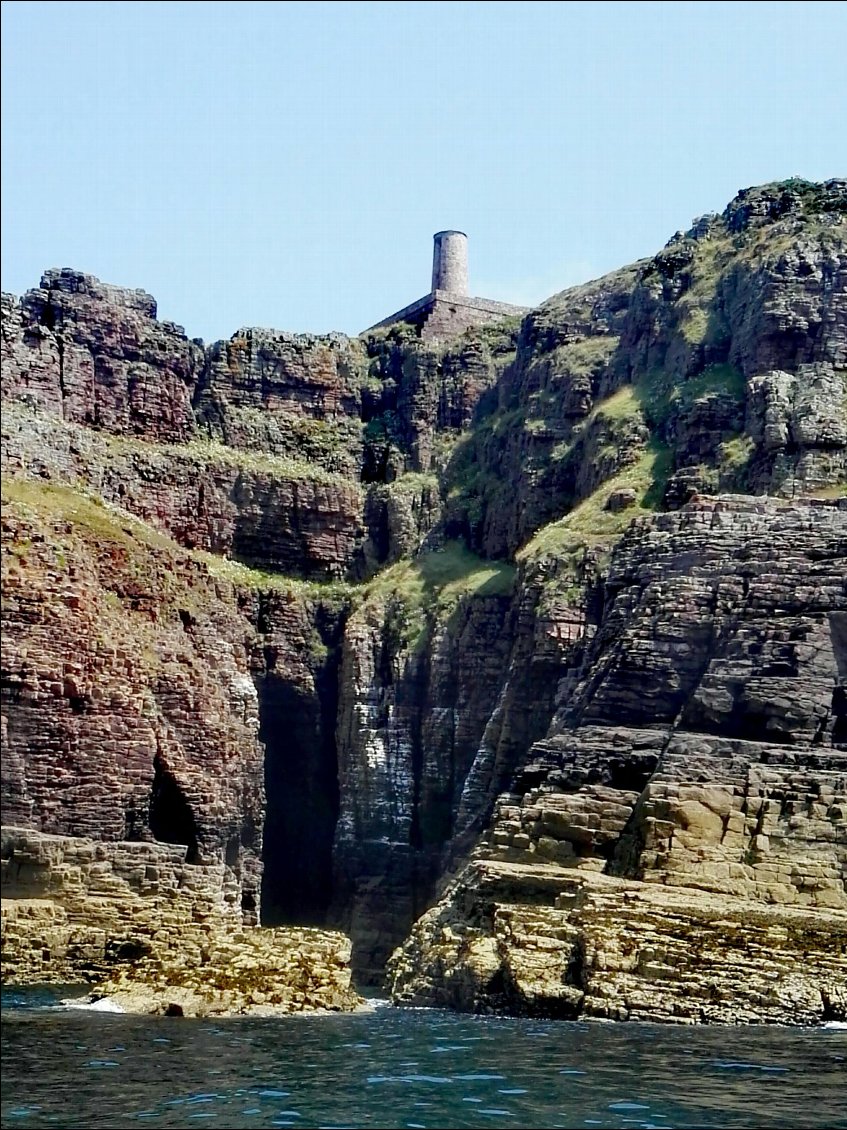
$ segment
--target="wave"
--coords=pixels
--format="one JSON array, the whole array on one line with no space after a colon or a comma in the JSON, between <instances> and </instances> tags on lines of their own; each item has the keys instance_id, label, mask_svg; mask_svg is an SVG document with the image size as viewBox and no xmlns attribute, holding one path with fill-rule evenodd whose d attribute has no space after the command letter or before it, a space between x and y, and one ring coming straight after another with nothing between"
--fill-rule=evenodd
<instances>
[{"instance_id":1,"label":"wave","mask_svg":"<svg viewBox=\"0 0 847 1130\"><path fill-rule=\"evenodd\" d=\"M125 1013L125 1009L108 997L105 997L92 1001L87 998L69 999L60 1001L58 1007L65 1009L84 1010L105 1013Z\"/></svg>"}]
</instances>

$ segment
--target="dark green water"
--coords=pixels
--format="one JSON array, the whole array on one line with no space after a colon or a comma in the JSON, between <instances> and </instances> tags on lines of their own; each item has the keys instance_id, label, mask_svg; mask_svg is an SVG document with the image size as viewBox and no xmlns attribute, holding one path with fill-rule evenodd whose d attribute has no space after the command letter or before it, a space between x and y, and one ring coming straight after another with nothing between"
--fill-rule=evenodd
<instances>
[{"instance_id":1,"label":"dark green water","mask_svg":"<svg viewBox=\"0 0 847 1130\"><path fill-rule=\"evenodd\" d=\"M847 1128L847 1030L678 1028L477 1018L423 1010L405 1011L382 1007L370 1014L215 1021L143 1018L46 1007L54 998L44 992L4 992L2 1018L2 1127L114 1128L207 1126L224 1130L275 1127L494 1127L549 1128L600 1127Z\"/></svg>"}]
</instances>

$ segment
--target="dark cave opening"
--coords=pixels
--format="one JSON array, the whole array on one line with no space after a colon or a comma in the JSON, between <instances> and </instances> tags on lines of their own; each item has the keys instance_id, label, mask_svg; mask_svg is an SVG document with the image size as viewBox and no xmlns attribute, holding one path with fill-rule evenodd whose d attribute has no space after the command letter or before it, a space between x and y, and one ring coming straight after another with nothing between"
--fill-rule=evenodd
<instances>
[{"instance_id":1,"label":"dark cave opening","mask_svg":"<svg viewBox=\"0 0 847 1130\"><path fill-rule=\"evenodd\" d=\"M318 694L301 688L271 671L257 679L260 716L260 738L265 745L266 816L264 829L261 922L263 926L286 925L324 925L332 894L332 847L339 806L336 751L334 737L336 665L331 663L318 677Z\"/></svg>"},{"instance_id":2,"label":"dark cave opening","mask_svg":"<svg viewBox=\"0 0 847 1130\"><path fill-rule=\"evenodd\" d=\"M163 764L161 757L157 754L154 759L154 776L151 794L149 814L150 829L155 839L160 842L187 845L187 862L194 863L199 861L197 830L194 816L187 798L171 772Z\"/></svg>"}]
</instances>

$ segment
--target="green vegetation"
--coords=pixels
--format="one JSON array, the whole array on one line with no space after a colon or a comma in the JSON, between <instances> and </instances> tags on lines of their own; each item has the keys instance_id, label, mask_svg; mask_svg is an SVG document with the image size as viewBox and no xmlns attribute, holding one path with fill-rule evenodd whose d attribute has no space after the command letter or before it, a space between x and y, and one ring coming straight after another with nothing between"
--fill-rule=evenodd
<instances>
[{"instance_id":1,"label":"green vegetation","mask_svg":"<svg viewBox=\"0 0 847 1130\"><path fill-rule=\"evenodd\" d=\"M579 445L599 423L612 425L603 429L609 439L614 441L619 430L618 426L643 415L637 390L631 385L625 385L609 396L597 402L587 416L576 424L570 437L555 446L550 453L552 461L560 463L572 457L577 450Z\"/></svg>"},{"instance_id":2,"label":"green vegetation","mask_svg":"<svg viewBox=\"0 0 847 1130\"><path fill-rule=\"evenodd\" d=\"M835 500L847 497L847 482L840 483L813 488L808 491L807 497L829 500Z\"/></svg>"},{"instance_id":3,"label":"green vegetation","mask_svg":"<svg viewBox=\"0 0 847 1130\"><path fill-rule=\"evenodd\" d=\"M634 394L649 426L655 430L661 430L672 416L684 410L705 397L720 395L729 397L741 404L744 400L746 388L743 374L732 365L720 364L710 366L697 376L681 384L675 381L672 374L664 370L651 370L634 387Z\"/></svg>"},{"instance_id":4,"label":"green vegetation","mask_svg":"<svg viewBox=\"0 0 847 1130\"><path fill-rule=\"evenodd\" d=\"M201 550L185 551L192 558L203 563L212 576L228 582L237 588L257 591L282 593L294 600L316 600L335 605L348 601L355 590L353 585L341 580L323 582L307 580L253 568L234 560Z\"/></svg>"},{"instance_id":5,"label":"green vegetation","mask_svg":"<svg viewBox=\"0 0 847 1130\"><path fill-rule=\"evenodd\" d=\"M77 567L86 560L98 568L103 609L134 611L138 601L155 601L159 606L181 607L197 615L202 604L202 597L173 567L176 555L190 556L170 538L145 522L89 493L40 481L5 478L2 484L3 505L23 511L28 525L36 532L25 544L10 547L19 566L38 572L46 564L64 575L72 562ZM147 661L156 657L152 650L140 656ZM50 587L56 585L56 574L48 573ZM143 611L142 619L147 620L149 612ZM51 563L45 554L53 555Z\"/></svg>"},{"instance_id":6,"label":"green vegetation","mask_svg":"<svg viewBox=\"0 0 847 1130\"><path fill-rule=\"evenodd\" d=\"M387 485L390 493L399 497L418 498L425 494L431 494L437 496L439 487L438 477L435 473L415 472L405 472Z\"/></svg>"},{"instance_id":7,"label":"green vegetation","mask_svg":"<svg viewBox=\"0 0 847 1130\"><path fill-rule=\"evenodd\" d=\"M453 541L445 544L441 549L399 562L378 574L363 589L362 607L366 611L371 607L380 617L385 609L385 620L395 647L417 647L424 641L435 619L450 615L465 597L503 596L512 593L516 568L507 562L486 561L473 554L461 543Z\"/></svg>"},{"instance_id":8,"label":"green vegetation","mask_svg":"<svg viewBox=\"0 0 847 1130\"><path fill-rule=\"evenodd\" d=\"M781 190L784 195L783 202L777 200L775 210L777 217L788 202L789 196L799 196L805 213L818 214L822 212L833 212L847 214L847 195L835 193L826 189L823 184L798 177L793 177L771 183L760 187L757 192L774 194Z\"/></svg>"},{"instance_id":9,"label":"green vegetation","mask_svg":"<svg viewBox=\"0 0 847 1130\"><path fill-rule=\"evenodd\" d=\"M474 526L481 520L487 506L496 505L499 498L505 502L505 496L512 488L497 472L492 449L496 449L503 434L518 421L523 422L523 415L519 412L511 412L504 415L492 416L481 423L476 430L461 437L456 444L448 469L447 480L447 501L449 505L464 510L469 523Z\"/></svg>"},{"instance_id":10,"label":"green vegetation","mask_svg":"<svg viewBox=\"0 0 847 1130\"><path fill-rule=\"evenodd\" d=\"M365 587L366 597L383 600L391 596L398 596L410 603L422 605L433 602L441 607L449 606L465 595L487 596L508 594L511 590L515 572L514 567L507 563L487 561L472 553L461 542L451 541L438 550L396 563L375 576Z\"/></svg>"},{"instance_id":11,"label":"green vegetation","mask_svg":"<svg viewBox=\"0 0 847 1130\"><path fill-rule=\"evenodd\" d=\"M268 451L276 452L268 458L282 458L298 470L298 477L302 477L303 465L332 474L345 473L357 466L357 457L362 438L362 423L357 419L347 416L329 420L297 415L292 413L269 413L263 409L252 407L232 407L227 410L226 434L230 444L223 445L229 450L264 459Z\"/></svg>"},{"instance_id":12,"label":"green vegetation","mask_svg":"<svg viewBox=\"0 0 847 1130\"><path fill-rule=\"evenodd\" d=\"M442 430L434 433L432 439L432 458L433 464L442 474L459 448L460 444L466 441L467 433L463 433L458 430ZM404 475L403 480L408 476Z\"/></svg>"},{"instance_id":13,"label":"green vegetation","mask_svg":"<svg viewBox=\"0 0 847 1130\"><path fill-rule=\"evenodd\" d=\"M547 420L542 417L537 416L524 419L523 427L527 434L534 436L539 436L543 435L549 431L549 424Z\"/></svg>"},{"instance_id":14,"label":"green vegetation","mask_svg":"<svg viewBox=\"0 0 847 1130\"><path fill-rule=\"evenodd\" d=\"M625 385L609 396L595 405L585 422L586 424L591 422L593 418L600 417L611 420L624 419L633 417L641 410L635 388L631 385Z\"/></svg>"},{"instance_id":15,"label":"green vegetation","mask_svg":"<svg viewBox=\"0 0 847 1130\"><path fill-rule=\"evenodd\" d=\"M714 323L714 302L720 278L735 256L735 248L729 238L702 239L694 244L695 255L690 268L690 284L678 302L680 332L689 345L698 345L721 335Z\"/></svg>"},{"instance_id":16,"label":"green vegetation","mask_svg":"<svg viewBox=\"0 0 847 1130\"><path fill-rule=\"evenodd\" d=\"M624 385L609 396L596 402L591 411L577 426L581 434L599 419L610 421L630 419L638 415L641 410L641 403L636 388L631 385Z\"/></svg>"},{"instance_id":17,"label":"green vegetation","mask_svg":"<svg viewBox=\"0 0 847 1130\"><path fill-rule=\"evenodd\" d=\"M398 344L408 344L420 340L419 327L405 322L395 322L390 325L369 330L359 336L365 341L369 352L379 350L387 345Z\"/></svg>"},{"instance_id":18,"label":"green vegetation","mask_svg":"<svg viewBox=\"0 0 847 1130\"><path fill-rule=\"evenodd\" d=\"M566 321L570 323L591 321L598 296L613 293L624 294L631 290L647 260L640 260L634 263L611 272L597 279L569 288L550 297L540 308L544 316L548 317L552 316L557 322Z\"/></svg>"},{"instance_id":19,"label":"green vegetation","mask_svg":"<svg viewBox=\"0 0 847 1130\"><path fill-rule=\"evenodd\" d=\"M531 561L546 557L569 557L589 546L603 544L611 546L621 535L635 516L658 507L672 462L672 451L656 440L652 440L640 458L601 485L594 493L580 503L564 517L541 528L515 555L518 561ZM633 488L637 494L634 506L614 512L606 508L609 497L615 490Z\"/></svg>"},{"instance_id":20,"label":"green vegetation","mask_svg":"<svg viewBox=\"0 0 847 1130\"><path fill-rule=\"evenodd\" d=\"M723 336L725 330L714 302L720 279L731 265L745 264L751 268L774 262L797 244L797 224L802 224L806 233L825 241L838 240L837 228L847 210L847 196L827 190L821 185L797 177L753 189L747 196L744 204L765 200L767 210L744 228L734 232L718 222L704 239L687 238L677 241L648 264L645 277L655 270L662 272L663 261L677 265L667 276L684 272L686 279L678 301L679 329L686 342L693 347L708 342L714 343ZM779 225L783 217L789 217L789 222Z\"/></svg>"},{"instance_id":21,"label":"green vegetation","mask_svg":"<svg viewBox=\"0 0 847 1130\"><path fill-rule=\"evenodd\" d=\"M134 561L140 576L147 567L145 550L164 550L185 560L198 563L212 576L242 589L284 593L294 600L315 600L337 608L348 602L354 587L342 581L314 582L254 569L235 561L205 551L185 549L169 536L126 511L110 504L93 494L37 480L14 479L6 477L1 484L3 505L17 505L41 521L47 521L55 527L56 561L58 567L63 570L68 560L66 550L74 538L89 542L98 549L121 550L131 565ZM31 541L11 548L14 555L25 561ZM154 579L151 574L147 579L153 584Z\"/></svg>"},{"instance_id":22,"label":"green vegetation","mask_svg":"<svg viewBox=\"0 0 847 1130\"><path fill-rule=\"evenodd\" d=\"M682 405L689 404L704 397L716 394L728 396L739 402L744 400L746 388L745 378L739 369L727 364L715 364L708 367L696 376L690 379L678 388L678 398Z\"/></svg>"},{"instance_id":23,"label":"green vegetation","mask_svg":"<svg viewBox=\"0 0 847 1130\"><path fill-rule=\"evenodd\" d=\"M592 335L558 347L549 353L543 355L546 360L548 357L557 370L561 368L572 376L580 376L591 375L606 365L619 344L619 338L611 335Z\"/></svg>"},{"instance_id":24,"label":"green vegetation","mask_svg":"<svg viewBox=\"0 0 847 1130\"><path fill-rule=\"evenodd\" d=\"M527 414L531 416L536 414L547 415L554 411L561 387L596 379L609 362L619 342L617 337L605 335L587 337L540 353L529 363L528 374L532 381L534 372L538 374L534 379L541 385L540 389L530 395Z\"/></svg>"},{"instance_id":25,"label":"green vegetation","mask_svg":"<svg viewBox=\"0 0 847 1130\"><path fill-rule=\"evenodd\" d=\"M510 358L516 351L517 340L523 320L524 315L508 315L493 323L479 327L475 327L465 331L465 336L470 340L478 340L486 344L494 359Z\"/></svg>"},{"instance_id":26,"label":"green vegetation","mask_svg":"<svg viewBox=\"0 0 847 1130\"><path fill-rule=\"evenodd\" d=\"M755 441L749 436L743 433L725 439L720 446L718 454L718 470L720 489L736 491L743 491L747 487L746 476L748 467L751 459L756 449Z\"/></svg>"},{"instance_id":27,"label":"green vegetation","mask_svg":"<svg viewBox=\"0 0 847 1130\"><path fill-rule=\"evenodd\" d=\"M67 535L77 532L101 545L105 543L125 548L139 542L154 548L178 548L173 540L150 525L116 506L104 502L99 496L67 486L36 480L5 477L2 482L2 499L4 504L16 504L46 521L68 523Z\"/></svg>"},{"instance_id":28,"label":"green vegetation","mask_svg":"<svg viewBox=\"0 0 847 1130\"><path fill-rule=\"evenodd\" d=\"M120 437L108 437L107 443L110 450L150 456L159 455L178 462L182 460L194 463L204 468L217 464L294 481L304 480L322 484L340 486L349 484L349 477L327 471L323 467L305 460L234 448L215 440L193 440L185 444L161 444L124 436Z\"/></svg>"}]
</instances>

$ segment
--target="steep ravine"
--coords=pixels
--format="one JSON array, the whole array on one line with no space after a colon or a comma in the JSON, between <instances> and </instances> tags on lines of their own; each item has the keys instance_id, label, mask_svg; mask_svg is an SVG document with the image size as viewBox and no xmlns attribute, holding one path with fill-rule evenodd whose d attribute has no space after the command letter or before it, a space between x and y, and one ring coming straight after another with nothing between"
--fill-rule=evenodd
<instances>
[{"instance_id":1,"label":"steep ravine","mask_svg":"<svg viewBox=\"0 0 847 1130\"><path fill-rule=\"evenodd\" d=\"M3 295L3 785L5 958L44 977L102 969L160 896L150 885L157 851L189 917L344 929L361 982L380 982L391 950L390 980L397 1001L544 1014L695 1020L817 1020L842 1016L845 990L847 503L847 255L845 183L793 181L742 192L720 216L703 217L653 258L552 298L524 319L425 344L402 325L357 339L245 329L207 348L156 317L154 299L69 270L51 271L21 300ZM73 940L90 898L117 900L85 943Z\"/></svg>"}]
</instances>

